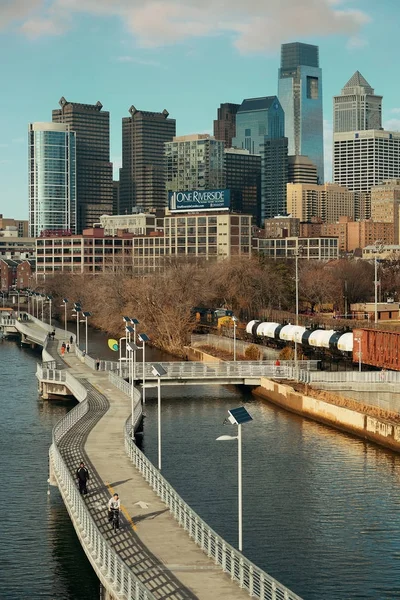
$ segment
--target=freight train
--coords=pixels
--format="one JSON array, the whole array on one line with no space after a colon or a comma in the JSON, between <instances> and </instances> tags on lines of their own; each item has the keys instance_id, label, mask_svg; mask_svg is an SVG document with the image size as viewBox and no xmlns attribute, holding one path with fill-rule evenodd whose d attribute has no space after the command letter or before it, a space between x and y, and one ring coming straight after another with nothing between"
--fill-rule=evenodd
<instances>
[{"instance_id":1,"label":"freight train","mask_svg":"<svg viewBox=\"0 0 400 600\"><path fill-rule=\"evenodd\" d=\"M294 343L301 344L304 355L311 354L311 351L315 351L345 358L353 360L353 332L349 331L344 332L340 331L321 329L308 329L304 326L288 324L282 324L274 322L264 322L253 320L246 325L246 333L251 337L254 342L269 342L278 347L282 347L288 343Z\"/></svg>"},{"instance_id":2,"label":"freight train","mask_svg":"<svg viewBox=\"0 0 400 600\"><path fill-rule=\"evenodd\" d=\"M360 363L374 369L400 370L400 331L385 331L380 329L360 328L349 331L340 331L321 329L309 329L302 326L272 322L262 322L255 319L246 324L246 332L248 339L256 343L265 343L282 349L285 345L296 343L301 345L303 354L307 356L319 356L341 361Z\"/></svg>"}]
</instances>

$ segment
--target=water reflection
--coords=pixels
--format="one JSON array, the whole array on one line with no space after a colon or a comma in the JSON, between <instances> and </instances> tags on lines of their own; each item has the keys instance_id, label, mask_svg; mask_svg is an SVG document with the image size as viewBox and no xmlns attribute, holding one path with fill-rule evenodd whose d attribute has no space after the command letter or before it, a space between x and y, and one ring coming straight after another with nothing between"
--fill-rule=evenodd
<instances>
[{"instance_id":1,"label":"water reflection","mask_svg":"<svg viewBox=\"0 0 400 600\"><path fill-rule=\"evenodd\" d=\"M230 543L237 545L237 443L216 443L214 439L223 433L234 433L234 427L221 425L229 409L244 403L255 421L243 426L244 552L250 559L305 598L330 600L361 598L374 600L400 597L399 529L400 523L399 478L400 457L391 452L282 410L234 387L201 386L180 388L162 388L163 453L163 474L198 513ZM146 454L156 463L157 441L155 392L147 402L143 444Z\"/></svg>"}]
</instances>

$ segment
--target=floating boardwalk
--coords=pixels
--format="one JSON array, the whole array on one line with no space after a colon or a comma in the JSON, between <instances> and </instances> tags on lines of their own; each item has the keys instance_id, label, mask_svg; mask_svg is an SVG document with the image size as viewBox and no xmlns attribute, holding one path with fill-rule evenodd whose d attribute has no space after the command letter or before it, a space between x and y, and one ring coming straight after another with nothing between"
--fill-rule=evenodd
<instances>
[{"instance_id":1,"label":"floating boardwalk","mask_svg":"<svg viewBox=\"0 0 400 600\"><path fill-rule=\"evenodd\" d=\"M94 370L91 357L83 357L80 352L67 354L61 361L56 348L65 333L61 330L57 330L57 342L45 342L44 366L38 365L37 374L40 382L44 378L60 381L81 402L54 427L52 445L50 451L50 481L58 486L80 541L103 586L105 599L233 600L251 597L272 600L301 600L299 597L248 560L213 531L181 498L137 447L132 438L130 386L116 374ZM122 505L122 525L119 532L114 533L107 519L107 500L116 491L120 494ZM87 497L81 497L76 487L75 472L81 460L85 460L91 475ZM134 427L139 426L142 418L141 393L134 389ZM52 369L46 368L51 363Z\"/></svg>"}]
</instances>

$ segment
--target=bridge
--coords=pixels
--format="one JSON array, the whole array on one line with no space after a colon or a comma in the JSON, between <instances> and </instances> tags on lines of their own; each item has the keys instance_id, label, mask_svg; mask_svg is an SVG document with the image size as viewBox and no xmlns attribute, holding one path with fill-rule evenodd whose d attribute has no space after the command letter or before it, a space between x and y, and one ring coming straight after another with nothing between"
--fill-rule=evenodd
<instances>
[{"instance_id":1,"label":"bridge","mask_svg":"<svg viewBox=\"0 0 400 600\"><path fill-rule=\"evenodd\" d=\"M74 347L76 353L60 358L57 348L65 336L64 330L56 329L56 342L48 340L46 324L43 328L43 363L38 366L37 374L39 381L63 385L80 403L54 427L50 456L50 482L58 486L81 544L104 588L103 598L113 600L152 600L168 598L172 600L219 599L235 600L251 596L264 600L301 600L298 596L247 559L244 555L226 542L186 504L135 444L134 438L141 425L142 415L141 394L114 371L97 370L97 362ZM119 491L123 505L122 529L114 535L107 522L105 506L113 490ZM75 470L83 458L91 473L89 496L83 499L76 486ZM35 319L31 333L18 329L27 339L39 340L37 328L39 324ZM232 376L245 381L245 373L233 372ZM171 381L179 375L171 368ZM29 322L23 322L24 328L32 328ZM219 378L228 377L227 371ZM215 370L209 380L216 377Z\"/></svg>"}]
</instances>

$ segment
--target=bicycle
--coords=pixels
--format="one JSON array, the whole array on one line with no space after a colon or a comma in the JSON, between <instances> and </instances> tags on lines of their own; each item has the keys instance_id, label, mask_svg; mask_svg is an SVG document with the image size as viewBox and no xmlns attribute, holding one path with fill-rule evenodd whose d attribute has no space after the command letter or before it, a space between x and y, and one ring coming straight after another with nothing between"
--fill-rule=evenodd
<instances>
[{"instance_id":1,"label":"bicycle","mask_svg":"<svg viewBox=\"0 0 400 600\"><path fill-rule=\"evenodd\" d=\"M111 508L112 516L111 520L111 524L113 529L113 531L117 531L119 528L120 527L119 510L118 508Z\"/></svg>"}]
</instances>

